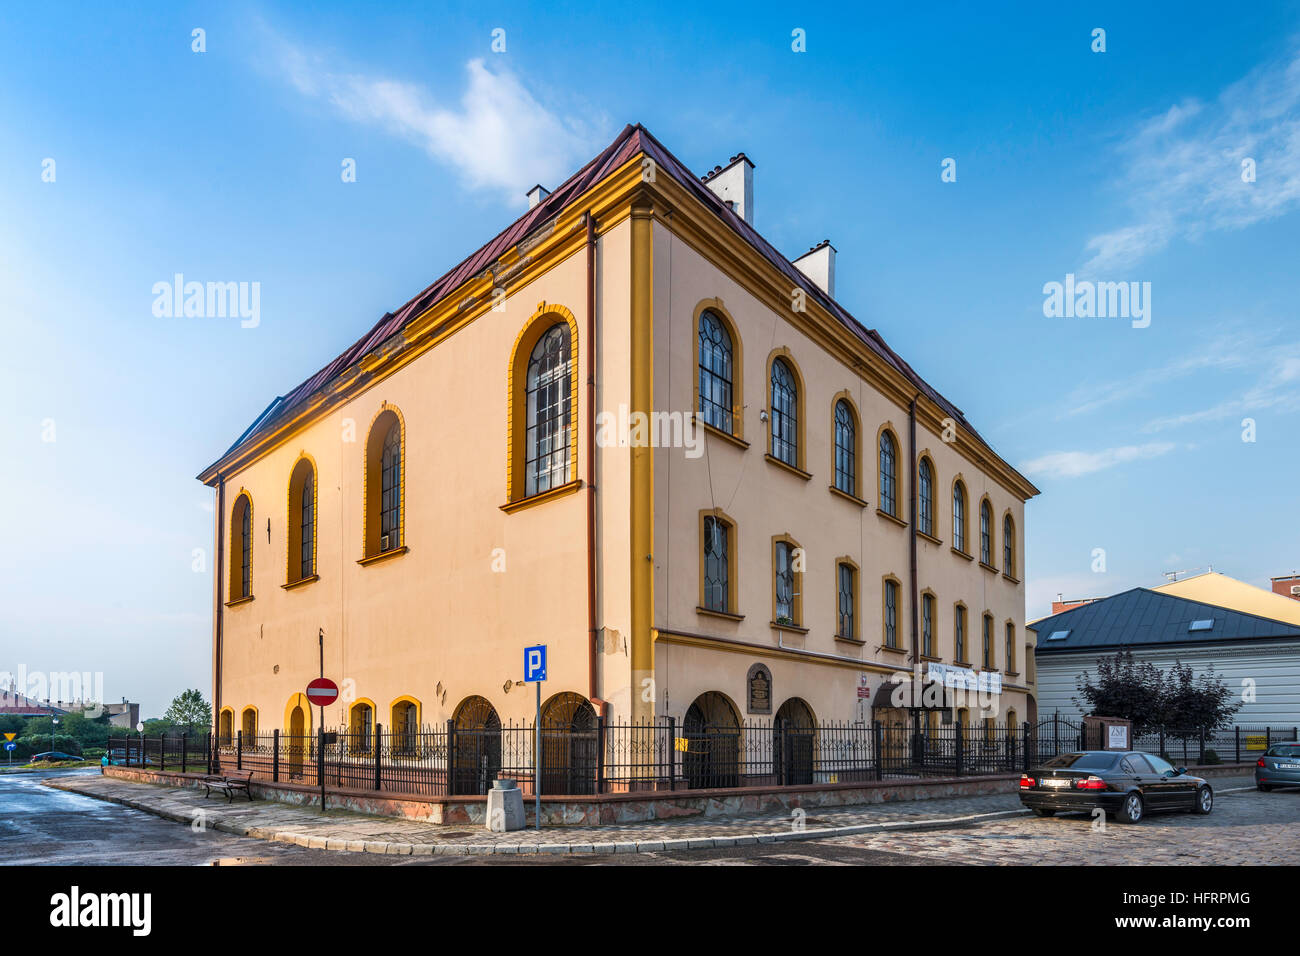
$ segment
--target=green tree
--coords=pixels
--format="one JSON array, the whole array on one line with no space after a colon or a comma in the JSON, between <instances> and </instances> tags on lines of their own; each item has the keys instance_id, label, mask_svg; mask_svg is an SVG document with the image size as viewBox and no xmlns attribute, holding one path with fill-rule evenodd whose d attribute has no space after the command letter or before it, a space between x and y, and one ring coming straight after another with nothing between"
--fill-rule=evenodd
<instances>
[{"instance_id":1,"label":"green tree","mask_svg":"<svg viewBox=\"0 0 1300 956\"><path fill-rule=\"evenodd\" d=\"M1208 734L1228 725L1243 704L1238 700L1233 700L1234 694L1215 674L1212 666L1199 678L1195 677L1191 667L1177 661L1167 676L1162 709L1163 724L1176 734L1196 734L1203 730Z\"/></svg>"},{"instance_id":2,"label":"green tree","mask_svg":"<svg viewBox=\"0 0 1300 956\"><path fill-rule=\"evenodd\" d=\"M189 689L174 698L162 718L175 726L184 726L188 732L193 732L195 725L207 727L211 719L211 707L198 689Z\"/></svg>"},{"instance_id":3,"label":"green tree","mask_svg":"<svg viewBox=\"0 0 1300 956\"><path fill-rule=\"evenodd\" d=\"M1089 714L1132 720L1134 736L1138 736L1159 725L1163 718L1162 705L1165 694L1165 678L1163 673L1151 663L1136 661L1130 649L1122 648L1112 657L1098 658L1093 677L1085 673L1077 675L1076 684L1079 696L1073 698L1075 704Z\"/></svg>"}]
</instances>

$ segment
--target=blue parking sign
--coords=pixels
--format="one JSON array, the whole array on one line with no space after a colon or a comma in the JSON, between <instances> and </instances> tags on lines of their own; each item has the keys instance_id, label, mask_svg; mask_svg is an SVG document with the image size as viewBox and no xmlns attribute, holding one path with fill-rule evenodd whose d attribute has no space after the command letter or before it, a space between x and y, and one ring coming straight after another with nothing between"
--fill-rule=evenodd
<instances>
[{"instance_id":1,"label":"blue parking sign","mask_svg":"<svg viewBox=\"0 0 1300 956\"><path fill-rule=\"evenodd\" d=\"M546 669L547 662L546 657L547 648L546 644L525 648L524 666L525 682L538 682L547 680Z\"/></svg>"}]
</instances>

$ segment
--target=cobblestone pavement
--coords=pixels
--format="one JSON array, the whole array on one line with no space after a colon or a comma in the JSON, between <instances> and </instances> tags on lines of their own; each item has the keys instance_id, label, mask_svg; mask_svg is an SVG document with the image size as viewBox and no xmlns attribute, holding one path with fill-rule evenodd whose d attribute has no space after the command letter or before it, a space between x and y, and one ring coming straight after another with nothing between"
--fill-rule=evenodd
<instances>
[{"instance_id":1,"label":"cobblestone pavement","mask_svg":"<svg viewBox=\"0 0 1300 956\"><path fill-rule=\"evenodd\" d=\"M917 833L883 833L858 835L825 841L843 848L905 855L929 863L958 863L982 865L1031 865L1054 864L1095 865L1294 865L1300 855L1300 790L1226 793L1221 792L1251 781L1223 780L1215 782L1220 795L1212 814L1205 816L1182 813L1152 815L1133 827L1108 820L1103 830L1094 828L1091 817L1073 814L1041 819L1032 816L995 820L984 825ZM786 846L782 852L805 849Z\"/></svg>"},{"instance_id":2,"label":"cobblestone pavement","mask_svg":"<svg viewBox=\"0 0 1300 956\"><path fill-rule=\"evenodd\" d=\"M495 834L481 827L454 827L333 810L325 812L268 801L205 799L201 791L124 781L96 775L65 777L49 785L143 810L174 820L237 834L322 849L392 854L599 853L711 848L722 842L801 839L832 836L853 828L869 829L950 825L955 821L983 820L1024 813L1015 793L847 807L817 808L798 814L691 817L653 822L585 827L555 827Z\"/></svg>"},{"instance_id":3,"label":"cobblestone pavement","mask_svg":"<svg viewBox=\"0 0 1300 956\"><path fill-rule=\"evenodd\" d=\"M1104 830L1095 830L1090 816L1070 815L1041 819L1024 815L1015 794L810 810L798 830L791 816L704 817L596 828L558 827L496 835L477 827L463 829L336 811L326 813L265 801L226 803L193 790L127 782L91 775L61 778L53 785L191 824L202 814L204 827L317 850L352 850L336 856L358 860L385 853L384 862L419 863L490 856L491 861L600 863L616 852L620 863L647 864L780 865L889 863L1001 865L1070 863L1095 865L1293 863L1300 845L1300 790L1256 793L1248 777L1215 780L1220 799L1210 817L1181 814L1155 815L1132 827L1108 821Z\"/></svg>"}]
</instances>

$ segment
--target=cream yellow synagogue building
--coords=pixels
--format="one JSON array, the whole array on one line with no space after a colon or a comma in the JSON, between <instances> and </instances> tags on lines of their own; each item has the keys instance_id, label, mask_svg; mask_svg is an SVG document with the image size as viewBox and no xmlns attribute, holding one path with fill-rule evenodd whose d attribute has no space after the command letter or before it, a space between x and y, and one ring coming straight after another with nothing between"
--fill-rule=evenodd
<instances>
[{"instance_id":1,"label":"cream yellow synagogue building","mask_svg":"<svg viewBox=\"0 0 1300 956\"><path fill-rule=\"evenodd\" d=\"M989 692L988 707L976 713L945 692L925 721L1034 720L1033 634L1025 629L1024 505L1038 490L988 446L959 410L834 300L835 248L823 242L791 262L753 229L753 164L742 154L702 177L691 173L643 127L632 126L556 190L533 189L526 214L375 326L330 364L269 406L238 441L199 475L217 498L213 694L220 731L315 733L321 720L303 690L323 670L344 692L324 713L325 726L483 726L532 720L534 689L522 683L525 646L548 645L545 720L555 725L673 719L683 726L784 718L798 723L905 722L893 676L918 672L951 688L972 679Z\"/></svg>"}]
</instances>

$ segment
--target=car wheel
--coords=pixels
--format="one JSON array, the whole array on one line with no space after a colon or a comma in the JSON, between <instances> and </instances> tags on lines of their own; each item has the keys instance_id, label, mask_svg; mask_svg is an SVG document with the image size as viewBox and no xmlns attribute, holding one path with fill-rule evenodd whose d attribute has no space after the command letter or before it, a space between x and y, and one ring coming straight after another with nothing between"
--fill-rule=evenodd
<instances>
[{"instance_id":1,"label":"car wheel","mask_svg":"<svg viewBox=\"0 0 1300 956\"><path fill-rule=\"evenodd\" d=\"M1197 791L1196 800L1193 812L1204 815L1211 813L1213 806L1213 794L1210 786L1203 786Z\"/></svg>"},{"instance_id":2,"label":"car wheel","mask_svg":"<svg viewBox=\"0 0 1300 956\"><path fill-rule=\"evenodd\" d=\"M1129 824L1136 823L1141 820L1144 812L1144 806L1142 796L1135 791L1127 794L1117 815L1118 822Z\"/></svg>"},{"instance_id":3,"label":"car wheel","mask_svg":"<svg viewBox=\"0 0 1300 956\"><path fill-rule=\"evenodd\" d=\"M1053 817L1057 811L1055 809L1043 808L1033 808L1034 814L1039 817Z\"/></svg>"},{"instance_id":4,"label":"car wheel","mask_svg":"<svg viewBox=\"0 0 1300 956\"><path fill-rule=\"evenodd\" d=\"M1261 783L1257 783L1257 790L1264 792L1269 792L1273 789L1271 785Z\"/></svg>"}]
</instances>

